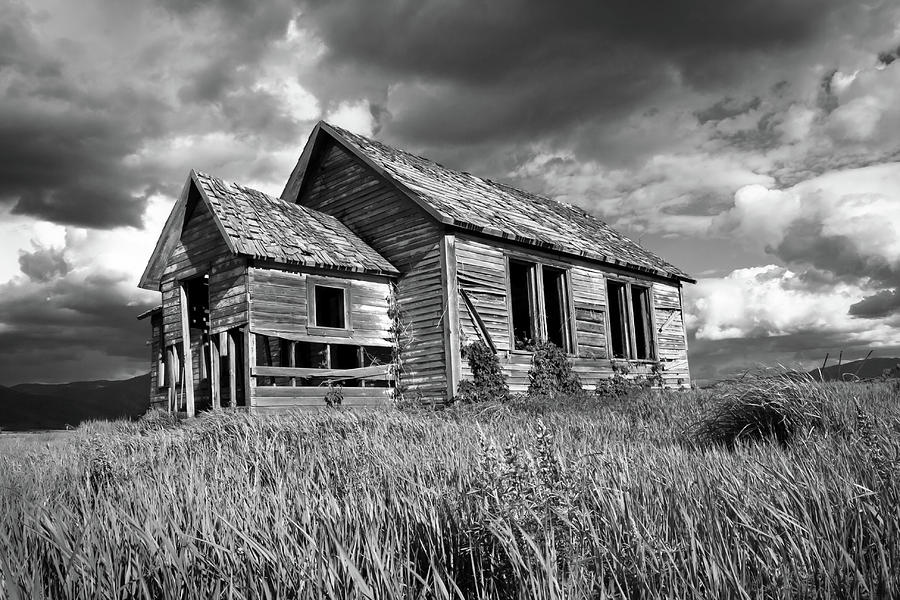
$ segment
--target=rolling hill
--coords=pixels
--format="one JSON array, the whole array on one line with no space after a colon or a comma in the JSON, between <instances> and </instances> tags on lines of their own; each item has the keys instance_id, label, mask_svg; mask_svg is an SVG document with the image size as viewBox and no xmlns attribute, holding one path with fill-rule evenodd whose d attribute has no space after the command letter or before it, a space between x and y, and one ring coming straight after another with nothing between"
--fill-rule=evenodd
<instances>
[{"instance_id":1,"label":"rolling hill","mask_svg":"<svg viewBox=\"0 0 900 600\"><path fill-rule=\"evenodd\" d=\"M74 426L85 420L98 419L134 418L144 413L149 405L149 373L131 379L116 381L107 380L76 382L61 384L21 384L10 387L0 387L0 429L10 430L58 429Z\"/></svg>"},{"instance_id":2,"label":"rolling hill","mask_svg":"<svg viewBox=\"0 0 900 600\"><path fill-rule=\"evenodd\" d=\"M900 372L897 368L900 363L900 358L872 358L866 360L861 360L846 362L841 365L834 363L821 370L822 376L826 381L834 381L844 379L853 380L853 374L862 379L880 378L885 370L891 370L891 377L900 377ZM819 379L819 369L815 369L809 372L814 378Z\"/></svg>"}]
</instances>

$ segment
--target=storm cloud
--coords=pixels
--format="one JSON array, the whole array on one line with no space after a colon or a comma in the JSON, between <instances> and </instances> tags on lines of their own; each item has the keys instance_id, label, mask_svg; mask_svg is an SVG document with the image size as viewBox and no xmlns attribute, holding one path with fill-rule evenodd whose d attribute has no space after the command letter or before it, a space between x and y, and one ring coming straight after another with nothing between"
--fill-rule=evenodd
<instances>
[{"instance_id":1,"label":"storm cloud","mask_svg":"<svg viewBox=\"0 0 900 600\"><path fill-rule=\"evenodd\" d=\"M89 0L75 5L58 0L10 1L0 6L0 382L134 375L146 366L146 324L133 317L159 299L134 285L189 170L195 168L278 194L315 122L321 117L461 169L580 205L700 278L688 292L692 363L700 376L760 358L812 360L831 347L897 347L896 312L900 249L890 242L898 233L900 158L900 40L895 29L900 9L895 3L853 4L842 0L634 2L581 0L566 5L510 0L489 3L460 1L176 0ZM777 311L777 302L792 302L796 311ZM829 306L827 318L817 319L815 306Z\"/></svg>"}]
</instances>

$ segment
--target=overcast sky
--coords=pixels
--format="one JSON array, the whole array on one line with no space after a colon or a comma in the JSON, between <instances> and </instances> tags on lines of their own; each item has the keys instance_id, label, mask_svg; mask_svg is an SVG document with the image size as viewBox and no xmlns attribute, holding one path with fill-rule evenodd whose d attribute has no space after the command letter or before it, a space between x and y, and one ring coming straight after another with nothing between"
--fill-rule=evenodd
<instances>
[{"instance_id":1,"label":"overcast sky","mask_svg":"<svg viewBox=\"0 0 900 600\"><path fill-rule=\"evenodd\" d=\"M581 205L699 279L685 290L692 372L707 379L755 363L813 366L827 353L900 355L900 10L896 1L800 0L621 0L560 3L512 1L285 1L0 0L0 383L130 377L149 368L148 325L134 317L160 300L135 286L175 198L192 167L278 196L314 124L320 118L455 167Z\"/></svg>"}]
</instances>

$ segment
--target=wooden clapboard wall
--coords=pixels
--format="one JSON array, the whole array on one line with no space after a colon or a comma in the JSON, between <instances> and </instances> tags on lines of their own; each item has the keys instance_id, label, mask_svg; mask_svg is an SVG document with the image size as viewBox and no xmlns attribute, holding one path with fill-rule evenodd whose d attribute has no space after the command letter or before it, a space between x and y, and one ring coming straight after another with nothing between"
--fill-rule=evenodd
<instances>
[{"instance_id":1,"label":"wooden clapboard wall","mask_svg":"<svg viewBox=\"0 0 900 600\"><path fill-rule=\"evenodd\" d=\"M326 285L348 286L350 302L350 324L353 334L330 342L335 343L387 346L391 339L389 310L390 283L385 277L380 280L368 280L349 272L346 277L329 276L301 271L251 266L248 271L250 306L250 329L255 333L295 340L322 341L326 336L308 333L308 285L310 278Z\"/></svg>"},{"instance_id":2,"label":"wooden clapboard wall","mask_svg":"<svg viewBox=\"0 0 900 600\"><path fill-rule=\"evenodd\" d=\"M418 395L424 400L443 401L446 397L447 382L444 357L443 314L440 251L441 230L431 217L372 170L338 144L329 141L310 162L305 182L296 202L333 215L389 261L401 272L396 295L407 342L402 354L400 385L413 396Z\"/></svg>"},{"instance_id":3,"label":"wooden clapboard wall","mask_svg":"<svg viewBox=\"0 0 900 600\"><path fill-rule=\"evenodd\" d=\"M569 267L572 302L574 309L576 355L572 358L574 368L587 387L592 387L599 378L612 376L612 364L608 357L606 330L606 277L609 272L597 265L574 259L567 260L559 255L533 250L501 241L458 233L456 240L457 273L459 289L460 346L489 336L496 348L511 390L515 392L527 391L531 357L529 353L513 350L510 338L506 275L506 252L512 252L521 257L530 255L537 262L545 261ZM658 352L665 384L672 387L685 386L690 384L679 287L674 284L652 282L654 309L654 327L664 327L658 334ZM649 374L652 365L631 362L631 375ZM463 379L471 378L471 372L463 359L460 371Z\"/></svg>"},{"instance_id":4,"label":"wooden clapboard wall","mask_svg":"<svg viewBox=\"0 0 900 600\"><path fill-rule=\"evenodd\" d=\"M229 330L242 325L248 322L247 273L247 258L230 255L226 251L211 265L209 283L210 321L210 333L214 334Z\"/></svg>"}]
</instances>

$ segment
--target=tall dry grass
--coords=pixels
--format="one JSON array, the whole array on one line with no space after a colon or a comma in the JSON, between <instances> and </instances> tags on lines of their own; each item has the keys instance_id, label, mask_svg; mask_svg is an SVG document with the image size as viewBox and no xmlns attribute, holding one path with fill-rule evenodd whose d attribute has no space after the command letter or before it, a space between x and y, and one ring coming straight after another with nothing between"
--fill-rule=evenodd
<instances>
[{"instance_id":1,"label":"tall dry grass","mask_svg":"<svg viewBox=\"0 0 900 600\"><path fill-rule=\"evenodd\" d=\"M900 592L900 485L895 475L900 455L900 401L887 386L836 384L810 388L815 407L829 418L801 421L781 443L769 441L769 430L750 437L739 423L736 397L705 391L677 394L650 393L611 402L587 397L460 406L439 412L326 412L257 420L238 414L209 415L180 425L157 419L135 424L89 424L56 451L2 456L0 466L0 587L7 597L126 598L140 597L221 598L497 598L892 597ZM755 382L789 404L784 381ZM725 429L739 433L728 443Z\"/></svg>"}]
</instances>

